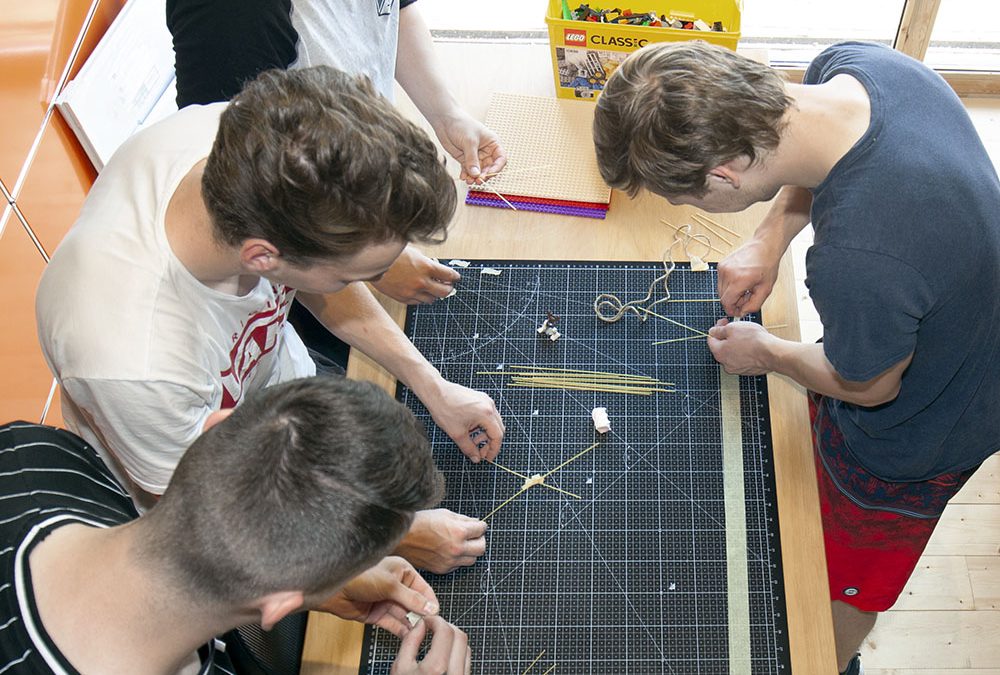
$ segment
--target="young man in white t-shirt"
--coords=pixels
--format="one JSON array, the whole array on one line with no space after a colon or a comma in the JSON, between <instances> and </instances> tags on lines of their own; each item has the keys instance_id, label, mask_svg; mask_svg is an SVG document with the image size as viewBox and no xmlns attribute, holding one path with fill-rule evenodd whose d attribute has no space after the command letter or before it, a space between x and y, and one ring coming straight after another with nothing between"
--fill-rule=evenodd
<instances>
[{"instance_id":1,"label":"young man in white t-shirt","mask_svg":"<svg viewBox=\"0 0 1000 675\"><path fill-rule=\"evenodd\" d=\"M438 424L473 462L497 456L504 426L490 397L446 381L419 353L360 282L379 278L409 242L440 239L456 205L455 187L426 134L407 121L364 80L324 67L263 74L229 105L191 106L130 139L113 157L96 182L77 221L52 258L38 289L37 314L43 353L61 385L65 423L100 451L141 505L163 492L178 460L214 409L236 407L248 392L316 372L300 339L284 319L295 294L331 332L363 351L415 391ZM399 552L419 566L439 573L472 563L485 550L485 523L443 510L419 513Z\"/></svg>"},{"instance_id":2,"label":"young man in white t-shirt","mask_svg":"<svg viewBox=\"0 0 1000 675\"><path fill-rule=\"evenodd\" d=\"M507 158L496 134L473 117L453 97L436 62L431 34L414 0L369 0L362 2L339 2L318 0L166 0L166 23L173 37L178 107L227 101L264 70L326 65L370 77L377 91L392 101L398 83L433 129L441 147L459 162L461 178L470 184L503 169ZM447 296L460 278L458 272L409 246L374 288L403 304L430 303ZM293 310L292 319L307 327L311 323ZM325 335L317 338L315 347L324 347ZM308 345L311 335L302 334Z\"/></svg>"}]
</instances>

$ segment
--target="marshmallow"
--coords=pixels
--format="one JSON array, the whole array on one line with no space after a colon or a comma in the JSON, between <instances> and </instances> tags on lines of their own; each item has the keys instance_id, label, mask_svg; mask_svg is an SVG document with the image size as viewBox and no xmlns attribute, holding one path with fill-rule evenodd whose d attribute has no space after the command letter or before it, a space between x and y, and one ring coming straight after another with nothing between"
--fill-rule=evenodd
<instances>
[{"instance_id":1,"label":"marshmallow","mask_svg":"<svg viewBox=\"0 0 1000 675\"><path fill-rule=\"evenodd\" d=\"M605 433L609 432L611 428L609 419L606 407L597 407L592 410L592 417L595 428L599 433Z\"/></svg>"}]
</instances>

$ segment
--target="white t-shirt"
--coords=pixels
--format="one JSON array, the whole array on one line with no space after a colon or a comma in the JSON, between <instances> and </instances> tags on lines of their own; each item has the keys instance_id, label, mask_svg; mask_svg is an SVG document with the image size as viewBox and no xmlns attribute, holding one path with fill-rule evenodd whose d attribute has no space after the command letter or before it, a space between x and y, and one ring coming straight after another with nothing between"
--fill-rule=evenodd
<instances>
[{"instance_id":1,"label":"white t-shirt","mask_svg":"<svg viewBox=\"0 0 1000 675\"><path fill-rule=\"evenodd\" d=\"M170 250L163 223L168 202L187 171L209 154L225 102L206 106L190 106L132 137L112 157L93 186L77 220L53 256L42 277L36 299L38 330L45 359L62 386L63 416L68 427L96 448L134 496L136 487L161 495L184 451L197 438L208 415L216 409L238 405L246 394L276 383L316 374L305 346L285 319L295 291L261 279L255 289L240 298L214 290L197 281Z\"/></svg>"},{"instance_id":2,"label":"white t-shirt","mask_svg":"<svg viewBox=\"0 0 1000 675\"><path fill-rule=\"evenodd\" d=\"M393 100L395 70L399 25L399 6L396 0L293 0L291 18L299 37L297 58L292 68L301 68L319 65L329 65L349 73L364 74L371 78L377 90L389 100Z\"/></svg>"}]
</instances>

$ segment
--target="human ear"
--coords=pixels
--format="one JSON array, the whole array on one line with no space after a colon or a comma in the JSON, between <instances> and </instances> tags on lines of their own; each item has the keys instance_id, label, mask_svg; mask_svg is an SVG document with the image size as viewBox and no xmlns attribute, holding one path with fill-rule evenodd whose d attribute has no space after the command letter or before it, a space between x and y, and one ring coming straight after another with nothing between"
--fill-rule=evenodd
<instances>
[{"instance_id":1,"label":"human ear","mask_svg":"<svg viewBox=\"0 0 1000 675\"><path fill-rule=\"evenodd\" d=\"M260 276L272 271L276 267L281 256L280 251L272 244L266 240L260 239L248 239L241 244L240 251L240 258L244 268Z\"/></svg>"},{"instance_id":2,"label":"human ear","mask_svg":"<svg viewBox=\"0 0 1000 675\"><path fill-rule=\"evenodd\" d=\"M708 176L708 180L729 184L735 189L739 189L741 185L743 173L749 164L748 159L742 156L719 165L709 171Z\"/></svg>"},{"instance_id":3,"label":"human ear","mask_svg":"<svg viewBox=\"0 0 1000 675\"><path fill-rule=\"evenodd\" d=\"M255 604L260 613L260 624L265 631L269 630L279 621L285 617L303 608L304 600L304 594L300 591L277 591L262 597Z\"/></svg>"}]
</instances>

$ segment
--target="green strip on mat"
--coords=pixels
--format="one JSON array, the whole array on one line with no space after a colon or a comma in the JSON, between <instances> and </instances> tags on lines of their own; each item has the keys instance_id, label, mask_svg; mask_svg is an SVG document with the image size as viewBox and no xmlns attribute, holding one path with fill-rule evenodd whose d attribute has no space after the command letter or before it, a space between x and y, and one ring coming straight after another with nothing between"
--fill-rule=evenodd
<instances>
[{"instance_id":1,"label":"green strip on mat","mask_svg":"<svg viewBox=\"0 0 1000 675\"><path fill-rule=\"evenodd\" d=\"M749 586L747 560L747 542L742 429L739 384L738 376L728 374L720 367L722 418L723 470L725 508L727 563L729 675L751 675Z\"/></svg>"}]
</instances>

